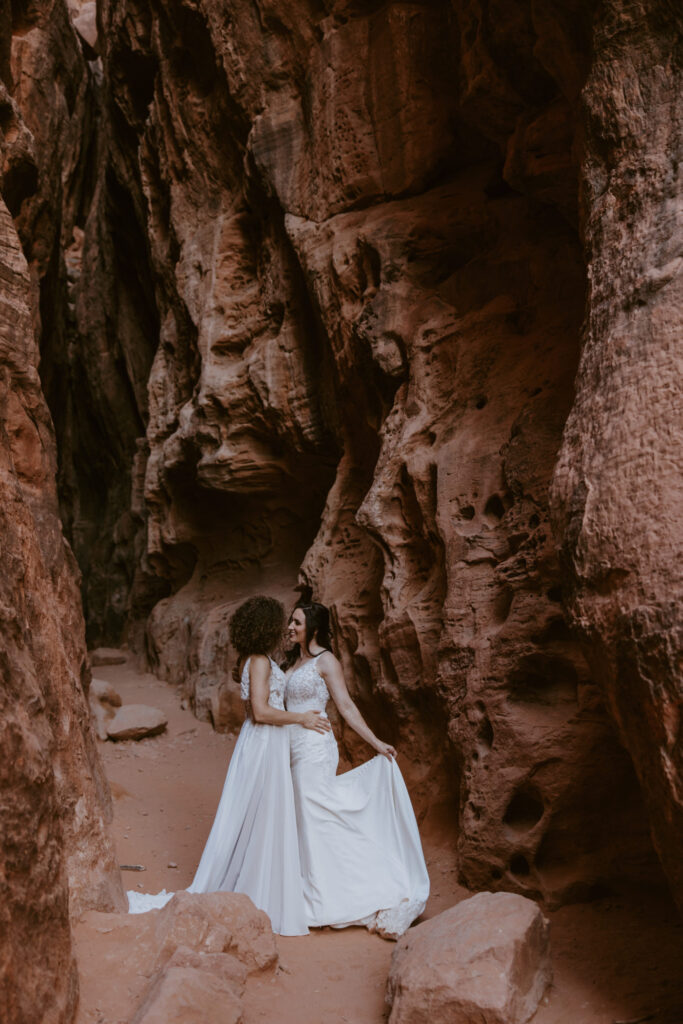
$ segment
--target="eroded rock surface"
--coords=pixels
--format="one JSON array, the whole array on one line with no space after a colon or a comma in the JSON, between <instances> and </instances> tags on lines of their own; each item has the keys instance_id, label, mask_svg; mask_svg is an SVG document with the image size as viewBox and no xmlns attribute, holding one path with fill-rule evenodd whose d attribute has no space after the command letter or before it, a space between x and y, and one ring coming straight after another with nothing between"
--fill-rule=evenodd
<instances>
[{"instance_id":1,"label":"eroded rock surface","mask_svg":"<svg viewBox=\"0 0 683 1024\"><path fill-rule=\"evenodd\" d=\"M0 927L3 951L3 969L0 975L0 999L7 1022L22 1024L45 1006L57 1022L71 1020L77 1001L77 979L70 946L67 869L54 768L58 745L50 719L80 680L72 678L58 621L49 605L32 591L36 584L54 596L61 582L68 592L75 586L69 562L62 556L54 567L54 548L62 539L53 507L49 532L36 533L33 502L46 503L39 491L51 469L52 444L47 413L41 400L27 297L29 286L28 273L7 208L0 202L0 276L2 295L0 318L0 358L2 362L0 468L3 496L0 506L0 539L5 567L0 580L2 608L2 719L0 785L2 888ZM70 707L67 711L70 726L76 724ZM38 411L37 423L30 414Z\"/></svg>"},{"instance_id":2,"label":"eroded rock surface","mask_svg":"<svg viewBox=\"0 0 683 1024\"><path fill-rule=\"evenodd\" d=\"M596 31L597 55L586 87L587 133L584 172L585 227L590 285L584 344L574 400L552 486L554 518L567 572L567 596L572 622L583 637L591 665L607 693L610 709L642 783L660 857L683 906L683 749L681 727L683 692L683 632L681 614L683 594L681 510L683 503L681 387L681 337L683 333L683 262L681 251L683 201L683 76L679 59L683 40L683 16L675 4L637 5L638 17L629 21L618 2L605 3Z\"/></svg>"},{"instance_id":3,"label":"eroded rock surface","mask_svg":"<svg viewBox=\"0 0 683 1024\"><path fill-rule=\"evenodd\" d=\"M24 120L17 93L9 6L0 12L2 51L0 59L0 265L0 545L4 567L0 579L0 628L2 652L0 794L2 825L0 844L2 970L0 974L0 999L3 1021L14 1024L37 1020L58 1024L72 1020L77 1000L77 979L71 952L69 920L85 908L116 909L126 904L108 830L111 813L110 795L96 753L88 712L87 691L90 677L76 563L62 533L55 482L57 463L53 426L41 389L35 328L36 292L12 217L33 192L39 178L36 140ZM20 18L19 5L11 11Z\"/></svg>"},{"instance_id":4,"label":"eroded rock surface","mask_svg":"<svg viewBox=\"0 0 683 1024\"><path fill-rule=\"evenodd\" d=\"M602 883L656 873L635 776L605 711L602 693L564 619L562 575L549 525L548 489L572 399L585 297L577 192L582 150L580 92L589 68L592 39L590 5L429 4L391 3L370 9L343 2L315 11L306 4L178 3L144 10L130 0L102 4L103 110L114 145L110 173L131 198L149 253L159 337L149 376L149 423L135 462L133 509L147 511L147 563L174 591L155 607L146 627L145 651L157 673L182 686L199 714L223 729L237 725L239 711L225 622L236 601L260 589L291 599L294 582L332 606L339 646L356 698L376 730L399 743L416 803L425 813L445 807L458 814L462 877L472 886L507 887L554 902L585 896ZM346 730L342 740L351 761L367 754Z\"/></svg>"},{"instance_id":5,"label":"eroded rock surface","mask_svg":"<svg viewBox=\"0 0 683 1024\"><path fill-rule=\"evenodd\" d=\"M86 696L89 675L76 565L61 532L56 496L54 435L37 374L38 357L29 306L30 277L7 207L0 201L0 474L3 480L0 507L0 544L3 560L0 590L2 648L0 810L3 823L0 845L3 967L0 983L3 1019L12 1024L40 1019L58 1022L71 1020L77 1000L76 975L70 949L69 917L87 906L110 910L123 904L124 897L107 827L111 814L109 794L94 747Z\"/></svg>"},{"instance_id":6,"label":"eroded rock surface","mask_svg":"<svg viewBox=\"0 0 683 1024\"><path fill-rule=\"evenodd\" d=\"M144 521L130 500L139 439L145 436L147 381L158 334L140 197L120 184L131 154L120 154L117 138L107 125L103 108L103 76L93 24L94 4L48 0L40 3L14 3L6 37L11 44L6 80L32 138L35 173L27 195L15 195L20 174L13 175L10 205L35 285L31 299L33 317L39 328L42 387L51 412L59 451L58 482L63 527L83 572L83 597L88 625L89 646L119 640L131 605L141 602L145 615L167 587L144 572Z\"/></svg>"},{"instance_id":7,"label":"eroded rock surface","mask_svg":"<svg viewBox=\"0 0 683 1024\"><path fill-rule=\"evenodd\" d=\"M461 874L469 886L512 889L557 904L628 880L657 877L642 801L625 739L651 802L661 852L678 838L676 683L659 699L659 672L670 673L674 612L639 594L646 575L675 597L663 553L651 555L646 500L626 529L643 568L601 551L615 542L608 508L640 467L645 398L631 447L620 440L629 416L605 386L626 357L605 355L638 320L639 353L628 373L670 371L675 323L666 312L678 293L672 225L676 192L670 155L678 144L674 49L679 24L666 0L648 10L611 0L597 18L587 1L508 4L505 0L361 5L349 0L325 4L201 0L140 6L135 0L102 0L95 25L89 3L71 13L54 0L42 8L16 8L12 65L14 98L32 131L8 169L13 211L40 295L42 376L60 444L60 491L65 525L86 575L84 588L92 641L118 643L120 630L161 676L181 686L197 713L224 730L240 721L225 620L238 601L263 589L291 603L294 585L331 605L339 648L355 697L375 730L398 744L420 814L457 818ZM617 657L632 663L619 615L646 608L634 680L617 700ZM659 112L651 148L657 188L638 177L643 148L629 142L653 104ZM599 477L605 494L593 526L581 491ZM550 528L548 490L563 442L554 488L555 522L566 560L561 565ZM16 168L34 160L36 194L22 195ZM673 404L664 399L655 432L674 438ZM648 464L651 480L673 456L667 440ZM586 297L589 336L573 406ZM643 700L650 725L639 733L626 719ZM368 755L352 734L341 729L349 761ZM660 522L673 526L677 505L670 488ZM639 253L614 272L622 242ZM596 544L577 551L582 522ZM589 601L583 571L600 582ZM637 298L611 319L623 293ZM591 440L597 422L611 445ZM565 602L585 644L570 631ZM584 235L591 275L586 296Z\"/></svg>"}]
</instances>

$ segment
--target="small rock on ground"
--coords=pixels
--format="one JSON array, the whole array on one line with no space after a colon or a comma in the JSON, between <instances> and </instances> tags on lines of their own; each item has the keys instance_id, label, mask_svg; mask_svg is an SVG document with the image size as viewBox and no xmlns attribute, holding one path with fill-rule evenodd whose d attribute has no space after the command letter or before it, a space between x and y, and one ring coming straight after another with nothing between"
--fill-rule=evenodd
<instances>
[{"instance_id":1,"label":"small rock on ground","mask_svg":"<svg viewBox=\"0 0 683 1024\"><path fill-rule=\"evenodd\" d=\"M92 667L96 667L110 665L124 664L127 660L127 656L126 652L112 648L101 647L89 652L90 661Z\"/></svg>"},{"instance_id":2,"label":"small rock on ground","mask_svg":"<svg viewBox=\"0 0 683 1024\"><path fill-rule=\"evenodd\" d=\"M156 735L164 731L167 725L166 715L159 709L139 704L125 705L118 709L112 719L106 723L107 735L114 740L135 740Z\"/></svg>"}]
</instances>

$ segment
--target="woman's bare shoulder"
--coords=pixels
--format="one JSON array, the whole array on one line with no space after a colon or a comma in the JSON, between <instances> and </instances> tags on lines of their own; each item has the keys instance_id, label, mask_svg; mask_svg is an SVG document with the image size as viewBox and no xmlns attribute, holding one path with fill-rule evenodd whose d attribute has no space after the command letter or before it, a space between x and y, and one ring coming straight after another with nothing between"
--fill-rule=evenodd
<instances>
[{"instance_id":1,"label":"woman's bare shoulder","mask_svg":"<svg viewBox=\"0 0 683 1024\"><path fill-rule=\"evenodd\" d=\"M341 664L331 650L325 650L317 656L316 660L318 668L320 672L328 671Z\"/></svg>"}]
</instances>

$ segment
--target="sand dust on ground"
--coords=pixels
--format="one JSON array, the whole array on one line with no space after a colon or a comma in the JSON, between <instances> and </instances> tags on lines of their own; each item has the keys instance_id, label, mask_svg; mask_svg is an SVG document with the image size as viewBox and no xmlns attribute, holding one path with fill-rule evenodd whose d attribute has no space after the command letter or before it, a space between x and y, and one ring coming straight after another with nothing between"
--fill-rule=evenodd
<instances>
[{"instance_id":1,"label":"sand dust on ground","mask_svg":"<svg viewBox=\"0 0 683 1024\"><path fill-rule=\"evenodd\" d=\"M125 888L151 892L182 889L191 882L217 807L235 737L218 734L181 707L180 695L172 686L136 670L130 660L127 664L97 668L95 674L115 686L125 703L145 703L162 709L169 717L166 733L143 741L98 744L114 797L115 813L113 831L120 865L143 865L144 872L124 872ZM532 1024L613 1024L617 1022L664 1024L683 1024L683 929L666 894L643 892L565 907L550 916L554 981ZM382 1024L387 1016L383 991L394 945L357 927L341 931L318 929L306 937L277 939L281 963L275 974L250 979L244 996L244 1024ZM82 988L77 1024L128 1024L148 979L137 971L133 919L89 912L74 929ZM421 828L433 891L424 917L432 916L470 895L458 884L453 837L446 823Z\"/></svg>"}]
</instances>

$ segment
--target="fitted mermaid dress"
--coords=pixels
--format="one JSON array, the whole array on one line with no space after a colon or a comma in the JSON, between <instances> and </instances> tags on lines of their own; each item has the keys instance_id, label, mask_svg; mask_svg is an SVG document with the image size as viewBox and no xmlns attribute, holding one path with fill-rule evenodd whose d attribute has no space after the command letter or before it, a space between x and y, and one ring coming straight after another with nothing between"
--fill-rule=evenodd
<instances>
[{"instance_id":1,"label":"fitted mermaid dress","mask_svg":"<svg viewBox=\"0 0 683 1024\"><path fill-rule=\"evenodd\" d=\"M402 775L395 761L379 755L353 770L337 776L338 748L333 732L322 734L290 724L291 765L307 923L311 927L361 924L388 937L398 937L424 909L429 892L429 881L414 813ZM330 694L313 658L294 670L287 679L285 699L287 710L299 712L313 710L325 713Z\"/></svg>"},{"instance_id":2,"label":"fitted mermaid dress","mask_svg":"<svg viewBox=\"0 0 683 1024\"><path fill-rule=\"evenodd\" d=\"M268 913L274 933L285 935L302 935L308 932L297 837L295 808L289 761L289 727L256 723L248 716L242 727L230 762L215 819L194 878L187 891L194 893L222 891L240 892L249 896L257 907ZM144 894L128 891L130 913L139 913L165 905L174 893ZM271 660L269 705L284 710L285 677L278 665ZM241 697L247 703L250 696L248 659L241 676Z\"/></svg>"}]
</instances>

